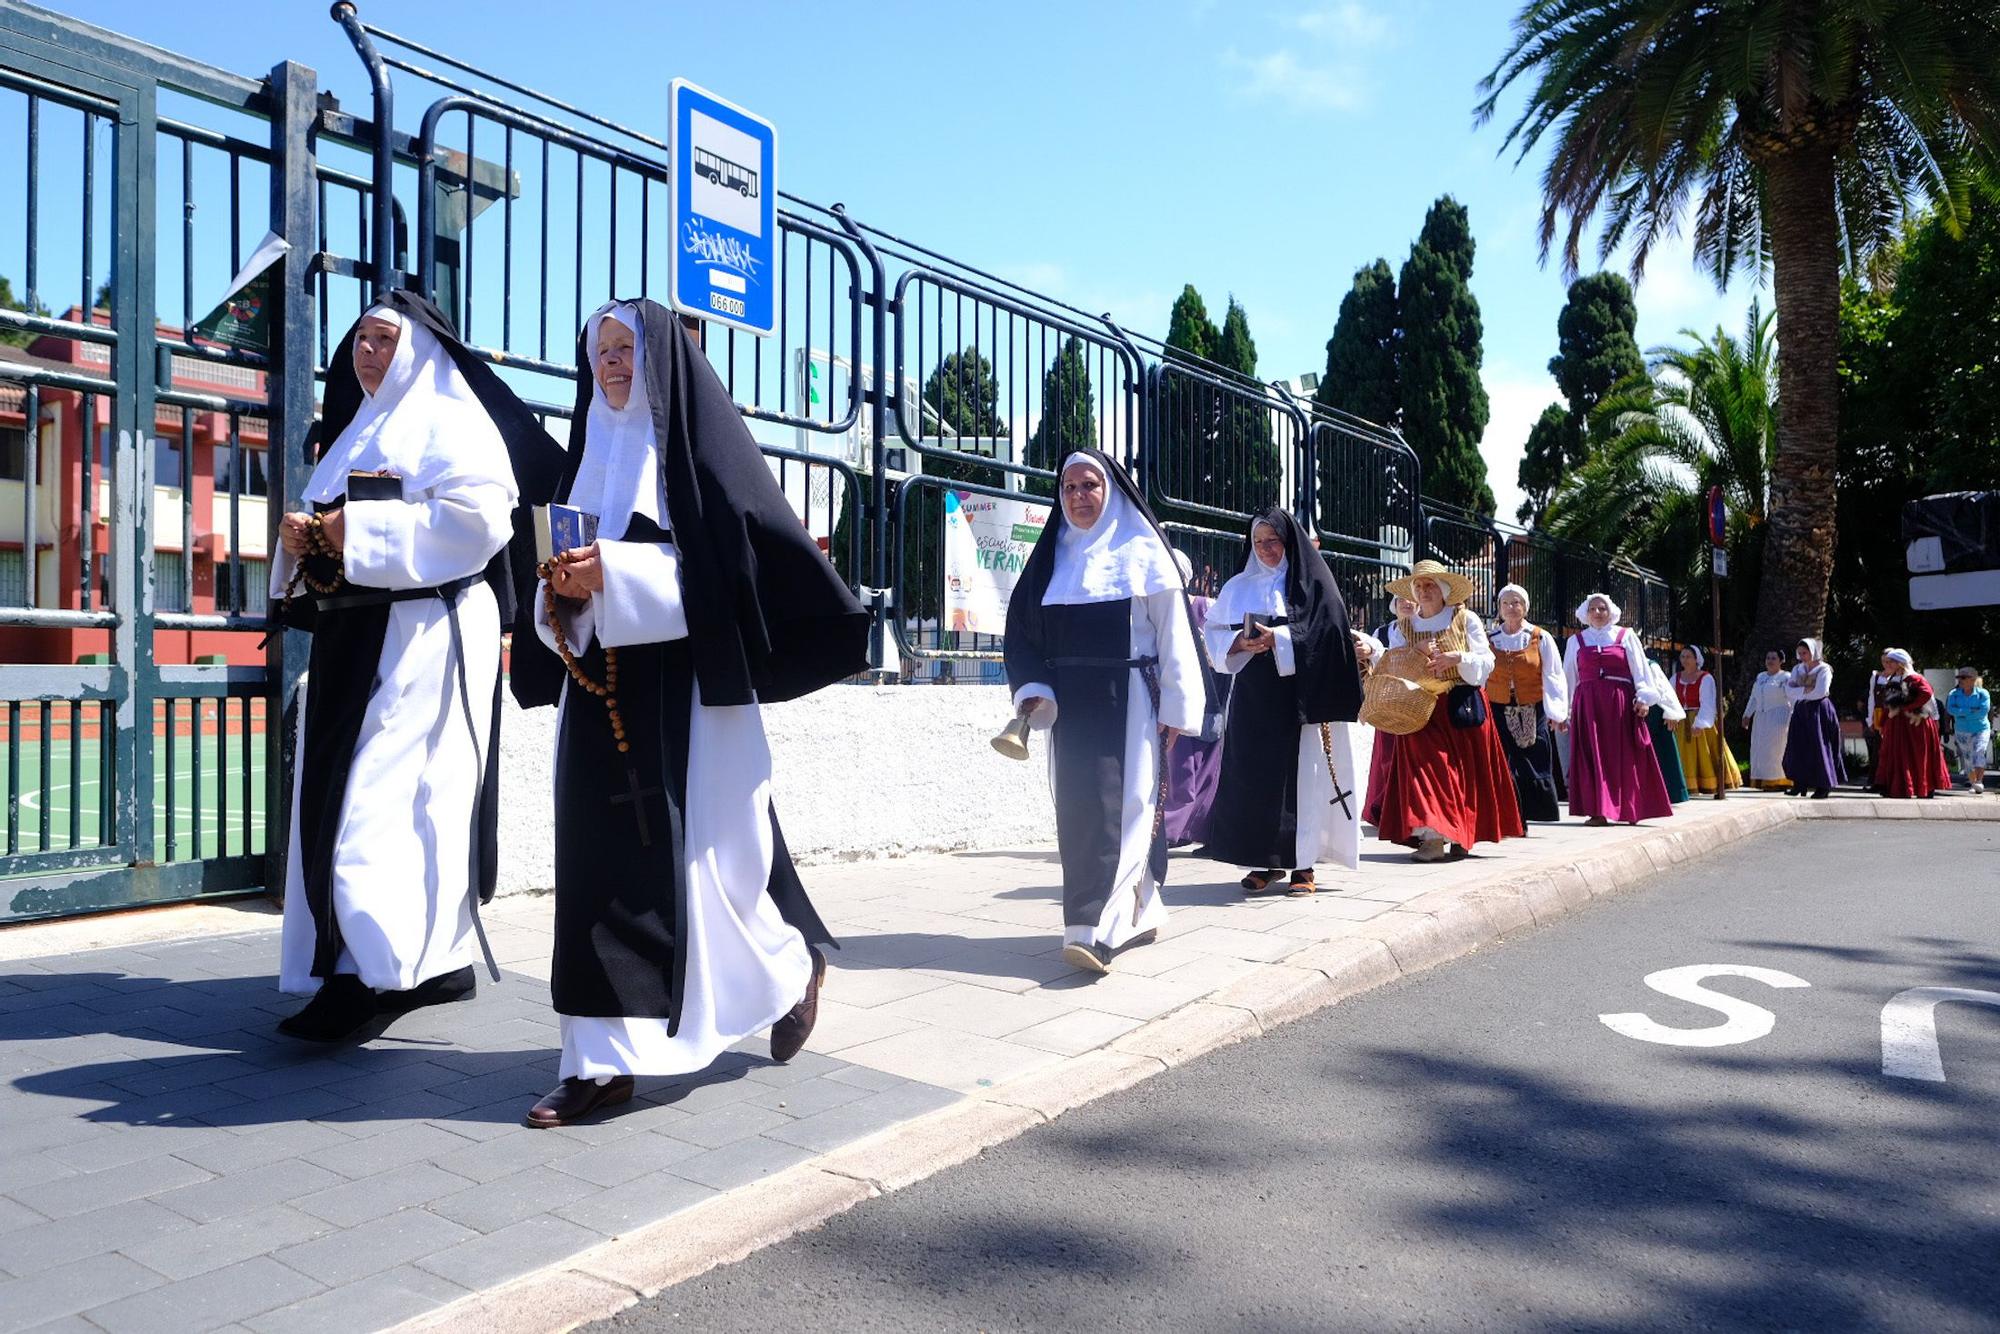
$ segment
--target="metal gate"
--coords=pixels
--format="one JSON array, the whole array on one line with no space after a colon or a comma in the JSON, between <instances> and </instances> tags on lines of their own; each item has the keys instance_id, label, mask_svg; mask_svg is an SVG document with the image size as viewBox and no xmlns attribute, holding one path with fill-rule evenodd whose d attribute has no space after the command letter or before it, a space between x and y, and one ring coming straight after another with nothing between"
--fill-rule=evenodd
<instances>
[{"instance_id":1,"label":"metal gate","mask_svg":"<svg viewBox=\"0 0 2000 1334\"><path fill-rule=\"evenodd\" d=\"M277 813L274 697L264 667L157 660L161 636L189 648L202 636L262 631L263 587L252 587L268 534L248 535L312 410L310 338L298 339L302 366L187 343L197 285L212 289L263 232L258 186L268 187L270 228L293 240L298 263L285 266L293 293L312 251L308 211L281 183L311 179L305 132L314 99L311 73L286 65L261 84L181 60L25 5L0 5L0 153L19 157L19 246L5 257L19 309L0 311L0 412L19 419L19 448L0 471L0 535L19 575L0 581L0 633L10 641L0 673L7 785L5 847L0 860L0 922L256 888L268 883ZM177 266L183 310L155 309ZM215 121L225 130L176 118L161 103ZM309 314L309 298L279 312L282 320Z\"/></svg>"}]
</instances>

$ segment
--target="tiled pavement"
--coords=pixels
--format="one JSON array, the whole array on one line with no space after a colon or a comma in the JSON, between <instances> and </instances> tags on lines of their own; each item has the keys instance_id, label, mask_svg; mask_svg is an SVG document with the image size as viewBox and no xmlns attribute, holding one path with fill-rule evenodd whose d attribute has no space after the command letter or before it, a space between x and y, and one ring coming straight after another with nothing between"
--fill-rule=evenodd
<instances>
[{"instance_id":1,"label":"tiled pavement","mask_svg":"<svg viewBox=\"0 0 2000 1334\"><path fill-rule=\"evenodd\" d=\"M1376 843L1357 874L1327 873L1315 899L1243 901L1232 869L1178 861L1168 887L1174 915L1161 943L1119 959L1113 975L1092 982L1061 964L1053 853L981 853L813 868L807 880L844 948L835 955L811 1051L779 1068L754 1040L698 1078L644 1084L632 1108L599 1124L536 1132L519 1124L523 1109L554 1082L556 1030L547 1002L549 900L504 899L488 914L495 948L510 977L470 1003L408 1016L369 1046L328 1054L279 1039L271 1025L298 1003L274 992L275 919L267 912L201 909L199 936L80 952L50 927L51 954L11 941L0 969L0 1334L17 1329L356 1331L383 1327L540 1268L841 1145L1102 1046L1297 951L1436 889L1467 886L1608 851L1635 834L1565 824L1454 865L1420 866ZM1691 802L1675 817L1680 829L1742 809L1740 803Z\"/></svg>"}]
</instances>

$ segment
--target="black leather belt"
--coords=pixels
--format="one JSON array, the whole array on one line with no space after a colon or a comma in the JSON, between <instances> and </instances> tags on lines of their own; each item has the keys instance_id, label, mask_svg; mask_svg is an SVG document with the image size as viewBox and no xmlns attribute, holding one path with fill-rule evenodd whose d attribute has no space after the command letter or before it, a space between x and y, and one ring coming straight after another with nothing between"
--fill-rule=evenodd
<instances>
[{"instance_id":1,"label":"black leather belt","mask_svg":"<svg viewBox=\"0 0 2000 1334\"><path fill-rule=\"evenodd\" d=\"M1157 657L1133 658L1072 657L1057 657L1049 660L1049 666L1053 668L1075 667L1080 668L1115 668L1142 669L1158 662Z\"/></svg>"}]
</instances>

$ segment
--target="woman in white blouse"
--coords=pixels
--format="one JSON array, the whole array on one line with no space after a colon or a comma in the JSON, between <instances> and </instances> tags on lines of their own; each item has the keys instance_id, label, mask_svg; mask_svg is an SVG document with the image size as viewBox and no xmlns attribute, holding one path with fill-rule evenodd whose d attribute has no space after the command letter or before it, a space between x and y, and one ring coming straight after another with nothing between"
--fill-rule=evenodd
<instances>
[{"instance_id":1,"label":"woman in white blouse","mask_svg":"<svg viewBox=\"0 0 2000 1334\"><path fill-rule=\"evenodd\" d=\"M1531 607L1528 592L1518 584L1507 584L1498 595L1500 619L1488 634L1497 664L1485 687L1488 700L1498 715L1501 739L1509 761L1521 811L1526 820L1553 822L1561 818L1552 731L1565 730L1569 716L1567 683L1561 654L1551 633L1526 621Z\"/></svg>"},{"instance_id":2,"label":"woman in white blouse","mask_svg":"<svg viewBox=\"0 0 2000 1334\"><path fill-rule=\"evenodd\" d=\"M1846 782L1837 712L1829 696L1833 675L1830 665L1824 662L1821 640L1810 638L1799 641L1795 649L1797 661L1788 677L1786 689L1793 708L1783 760L1784 775L1792 782L1794 795L1809 792L1813 798L1826 799L1832 787Z\"/></svg>"},{"instance_id":3,"label":"woman in white blouse","mask_svg":"<svg viewBox=\"0 0 2000 1334\"><path fill-rule=\"evenodd\" d=\"M1390 624L1387 648L1422 647L1432 676L1456 683L1449 694L1437 699L1425 727L1397 738L1383 770L1383 794L1376 821L1381 839L1413 847L1415 860L1429 862L1466 855L1472 845L1526 834L1506 755L1481 691L1496 663L1482 622L1463 606L1473 590L1470 582L1436 561L1419 561L1410 575L1385 585L1390 594L1414 600L1415 612ZM1385 646L1372 636L1356 635L1357 657L1372 665Z\"/></svg>"},{"instance_id":4,"label":"woman in white blouse","mask_svg":"<svg viewBox=\"0 0 2000 1334\"><path fill-rule=\"evenodd\" d=\"M1637 634L1619 625L1621 609L1604 593L1591 593L1575 611L1584 628L1565 647L1565 672L1571 696L1571 769L1568 775L1570 810L1596 826L1665 817L1673 810L1646 720L1650 707L1663 702Z\"/></svg>"},{"instance_id":5,"label":"woman in white blouse","mask_svg":"<svg viewBox=\"0 0 2000 1334\"><path fill-rule=\"evenodd\" d=\"M1793 704L1787 693L1789 674L1780 651L1773 648L1764 655L1764 671L1753 684L1741 719L1751 735L1749 786L1761 790L1786 790L1792 785L1784 773L1783 762Z\"/></svg>"}]
</instances>

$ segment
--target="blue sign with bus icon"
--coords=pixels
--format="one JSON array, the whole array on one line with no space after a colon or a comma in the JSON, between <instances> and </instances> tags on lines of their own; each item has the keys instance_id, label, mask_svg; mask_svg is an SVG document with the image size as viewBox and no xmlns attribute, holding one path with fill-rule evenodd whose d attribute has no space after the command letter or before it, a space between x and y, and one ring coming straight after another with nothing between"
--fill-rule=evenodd
<instances>
[{"instance_id":1,"label":"blue sign with bus icon","mask_svg":"<svg viewBox=\"0 0 2000 1334\"><path fill-rule=\"evenodd\" d=\"M670 282L670 304L679 311L765 335L774 332L779 288L775 174L776 132L772 124L680 78L671 84L669 152L672 173L674 257Z\"/></svg>"}]
</instances>

